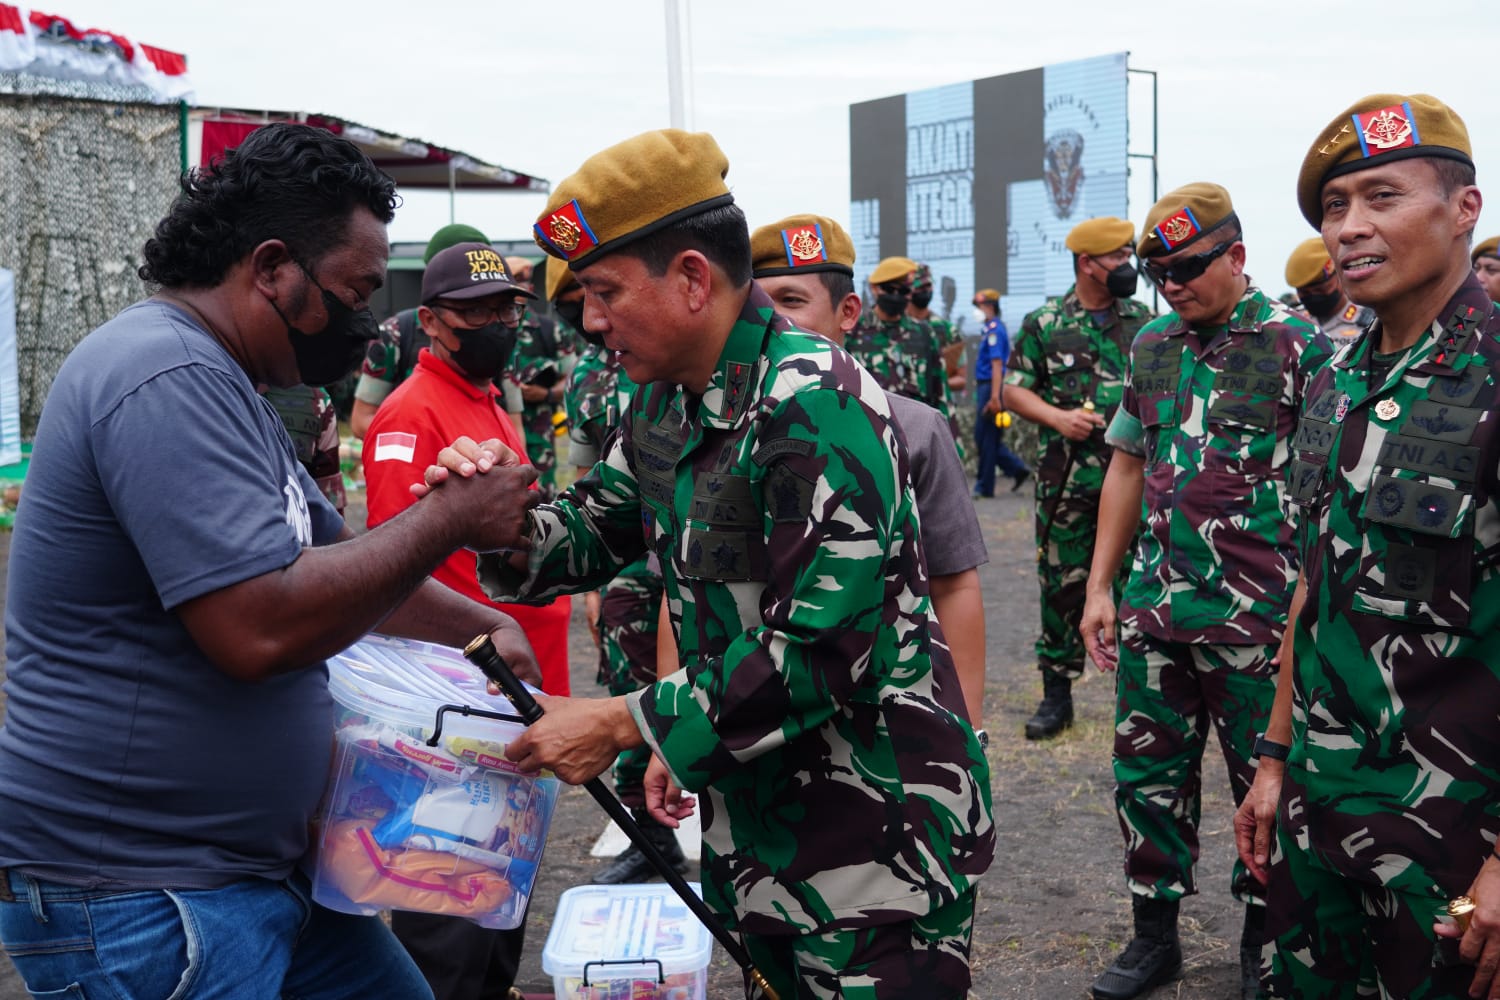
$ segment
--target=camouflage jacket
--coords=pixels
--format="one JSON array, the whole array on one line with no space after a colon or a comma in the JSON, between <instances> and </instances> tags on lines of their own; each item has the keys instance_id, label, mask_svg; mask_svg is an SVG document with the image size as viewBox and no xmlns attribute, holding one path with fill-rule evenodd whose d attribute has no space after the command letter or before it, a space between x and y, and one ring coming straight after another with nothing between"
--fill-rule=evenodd
<instances>
[{"instance_id":1,"label":"camouflage jacket","mask_svg":"<svg viewBox=\"0 0 1500 1000\"><path fill-rule=\"evenodd\" d=\"M515 348L508 369L512 381L518 385L533 383L548 388L564 381L578 359L574 338L565 324L557 324L553 320L539 317L528 309L521 323ZM550 473L556 464L554 416L557 407L544 401L523 404L521 411L523 428L529 456L541 472Z\"/></svg>"},{"instance_id":2,"label":"camouflage jacket","mask_svg":"<svg viewBox=\"0 0 1500 1000\"><path fill-rule=\"evenodd\" d=\"M1294 521L1286 514L1284 473L1306 381L1331 352L1325 337L1305 320L1251 284L1224 327L1192 328L1173 312L1146 325L1131 350L1131 378L1106 438L1111 445L1145 458L1142 531L1121 607L1121 620L1162 639L1194 643L1269 644L1280 639L1299 564L1294 542Z\"/></svg>"},{"instance_id":3,"label":"camouflage jacket","mask_svg":"<svg viewBox=\"0 0 1500 1000\"><path fill-rule=\"evenodd\" d=\"M871 309L864 312L855 328L846 338L845 349L868 369L882 389L924 402L949 416L947 378L941 352L942 344L931 326L904 315L895 320L883 321Z\"/></svg>"},{"instance_id":4,"label":"camouflage jacket","mask_svg":"<svg viewBox=\"0 0 1500 1000\"><path fill-rule=\"evenodd\" d=\"M1012 344L1004 383L1033 391L1047 403L1065 409L1077 409L1090 400L1108 424L1122 400L1128 371L1130 347L1141 328L1153 318L1148 308L1133 299L1115 300L1110 324L1102 329L1091 312L1082 306L1073 287L1062 296L1048 298L1043 305L1026 316ZM1111 450L1101 432L1077 443L1073 465L1065 484L1062 479L1071 442L1050 426L1039 425L1038 497L1043 503L1060 492L1099 495Z\"/></svg>"},{"instance_id":5,"label":"camouflage jacket","mask_svg":"<svg viewBox=\"0 0 1500 1000\"><path fill-rule=\"evenodd\" d=\"M1309 596L1296 631L1293 710L1294 734L1284 805L1299 812L1320 862L1355 879L1446 898L1466 892L1500 827L1500 478L1500 313L1471 276L1415 345L1393 358L1387 376L1370 370L1380 324L1345 349L1310 382L1290 475L1289 493L1306 517L1305 577Z\"/></svg>"},{"instance_id":6,"label":"camouflage jacket","mask_svg":"<svg viewBox=\"0 0 1500 1000\"><path fill-rule=\"evenodd\" d=\"M578 362L569 375L564 401L569 423L571 460L574 466L591 468L603 453L606 444L621 425L623 414L628 412L636 387L613 354L604 347L586 344ZM662 585L657 561L646 555L630 563L607 586L612 589L625 589L648 597L660 593Z\"/></svg>"},{"instance_id":7,"label":"camouflage jacket","mask_svg":"<svg viewBox=\"0 0 1500 1000\"><path fill-rule=\"evenodd\" d=\"M355 393L355 399L377 406L402 382L408 377L415 366L420 349L429 345L430 340L416 320L416 309L399 311L381 323L377 339L371 342L362 361ZM409 324L410 334L403 339L401 328L403 321Z\"/></svg>"},{"instance_id":8,"label":"camouflage jacket","mask_svg":"<svg viewBox=\"0 0 1500 1000\"><path fill-rule=\"evenodd\" d=\"M598 585L650 546L659 556L683 669L629 698L637 725L682 787L703 794L704 898L745 933L780 934L880 925L926 913L966 892L990 864L994 845L987 764L963 713L955 669L930 607L905 450L874 380L841 349L776 317L767 296L754 286L702 397L663 382L644 386L594 472L538 511L528 578L522 581L496 556L481 559L481 579L492 594L518 594L529 600Z\"/></svg>"},{"instance_id":9,"label":"camouflage jacket","mask_svg":"<svg viewBox=\"0 0 1500 1000\"><path fill-rule=\"evenodd\" d=\"M297 458L317 484L324 497L342 514L347 501L342 472L337 417L331 397L324 388L298 385L286 388L264 387L260 393L272 406L288 431Z\"/></svg>"}]
</instances>

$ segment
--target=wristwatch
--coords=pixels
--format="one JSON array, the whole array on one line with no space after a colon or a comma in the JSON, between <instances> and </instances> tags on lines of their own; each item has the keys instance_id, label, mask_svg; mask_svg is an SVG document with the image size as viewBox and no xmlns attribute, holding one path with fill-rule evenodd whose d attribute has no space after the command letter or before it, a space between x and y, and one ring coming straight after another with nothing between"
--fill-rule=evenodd
<instances>
[{"instance_id":1,"label":"wristwatch","mask_svg":"<svg viewBox=\"0 0 1500 1000\"><path fill-rule=\"evenodd\" d=\"M977 729L975 733L982 751L987 752L989 745L989 738L986 730L982 729Z\"/></svg>"},{"instance_id":2,"label":"wristwatch","mask_svg":"<svg viewBox=\"0 0 1500 1000\"><path fill-rule=\"evenodd\" d=\"M1258 735L1253 746L1252 755L1257 760L1263 757L1267 757L1284 762L1288 759L1290 749L1288 745L1268 740L1263 732Z\"/></svg>"}]
</instances>

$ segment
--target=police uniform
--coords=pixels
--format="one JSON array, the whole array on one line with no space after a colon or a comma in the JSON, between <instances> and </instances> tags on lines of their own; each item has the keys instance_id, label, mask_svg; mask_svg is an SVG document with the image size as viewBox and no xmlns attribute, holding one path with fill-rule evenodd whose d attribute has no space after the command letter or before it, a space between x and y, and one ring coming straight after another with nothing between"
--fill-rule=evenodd
<instances>
[{"instance_id":1,"label":"police uniform","mask_svg":"<svg viewBox=\"0 0 1500 1000\"><path fill-rule=\"evenodd\" d=\"M1098 519L1100 494L1112 450L1101 432L1075 443L1047 425L1038 429L1040 458L1036 470L1035 529L1039 546L1046 537L1046 548L1038 551L1038 574L1041 587L1041 632L1035 646L1038 668L1074 680L1083 673L1084 653L1079 628ZM1052 406L1074 411L1090 403L1106 422L1112 419L1124 393L1130 346L1151 315L1147 308L1132 298L1114 298L1109 309L1097 312L1084 309L1073 287L1026 315L1012 349L1005 384L1027 389ZM1077 225L1067 238L1073 253L1103 256L1133 244L1134 226L1126 220L1094 219Z\"/></svg>"},{"instance_id":2,"label":"police uniform","mask_svg":"<svg viewBox=\"0 0 1500 1000\"><path fill-rule=\"evenodd\" d=\"M1296 246L1289 257L1285 272L1287 283L1296 290L1301 310L1317 323L1320 329L1336 348L1355 339L1374 322L1375 314L1371 308L1351 303L1341 290L1330 294L1337 295L1340 305L1326 317L1319 317L1311 310L1309 287L1323 284L1334 276L1335 268L1321 237L1313 237Z\"/></svg>"},{"instance_id":3,"label":"police uniform","mask_svg":"<svg viewBox=\"0 0 1500 1000\"><path fill-rule=\"evenodd\" d=\"M974 733L966 723L950 656L934 636L905 454L878 386L846 352L777 318L765 294L753 285L701 396L663 381L643 387L594 472L536 512L528 574L520 580L504 559L482 558L481 577L490 591L538 597L600 584L646 550L659 556L683 668L628 699L640 733L683 788L702 795L704 898L740 933L777 991L849 989L840 979L873 942L903 942L893 957L937 996L964 997L974 884L994 853L987 766ZM710 136L669 130L642 135L596 155L555 189L537 226L540 244L577 270L673 219L733 203L723 179L728 163Z\"/></svg>"},{"instance_id":4,"label":"police uniform","mask_svg":"<svg viewBox=\"0 0 1500 1000\"><path fill-rule=\"evenodd\" d=\"M1500 547L1499 316L1475 277L1469 276L1409 349L1382 356L1380 322L1311 380L1295 444L1289 491L1307 523L1304 575L1308 598L1295 632L1291 746L1282 788L1270 885L1270 993L1277 997L1368 995L1413 997L1466 996L1475 968L1434 951L1431 927L1449 899L1467 891L1500 830L1500 567L1492 556ZM1321 186L1330 178L1413 155L1471 162L1468 132L1456 114L1432 96L1376 94L1355 104L1324 128L1308 153L1299 178L1299 204L1311 224L1321 225Z\"/></svg>"}]
</instances>

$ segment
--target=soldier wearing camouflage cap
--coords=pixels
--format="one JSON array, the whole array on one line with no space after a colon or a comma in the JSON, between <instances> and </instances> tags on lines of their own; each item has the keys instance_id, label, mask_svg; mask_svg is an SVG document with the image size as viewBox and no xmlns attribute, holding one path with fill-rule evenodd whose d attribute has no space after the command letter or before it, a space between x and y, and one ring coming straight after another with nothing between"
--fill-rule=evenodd
<instances>
[{"instance_id":1,"label":"soldier wearing camouflage cap","mask_svg":"<svg viewBox=\"0 0 1500 1000\"><path fill-rule=\"evenodd\" d=\"M942 342L931 326L907 314L920 264L908 258L893 255L880 261L870 275L869 284L874 293L874 301L846 340L845 349L870 371L884 390L923 402L939 410L952 423Z\"/></svg>"},{"instance_id":2,"label":"soldier wearing camouflage cap","mask_svg":"<svg viewBox=\"0 0 1500 1000\"><path fill-rule=\"evenodd\" d=\"M1350 302L1341 287L1331 258L1320 237L1312 237L1297 246L1289 256L1285 272L1286 281L1296 293L1297 299L1305 312L1318 323L1319 327L1335 347L1357 338L1374 320L1374 311Z\"/></svg>"},{"instance_id":3,"label":"soldier wearing camouflage cap","mask_svg":"<svg viewBox=\"0 0 1500 1000\"><path fill-rule=\"evenodd\" d=\"M1432 96L1384 93L1358 100L1319 131L1303 161L1297 189L1305 216L1319 228L1349 298L1377 313L1370 331L1319 372L1308 387L1301 429L1293 442L1289 497L1302 511L1304 555L1294 640L1283 647L1279 694L1255 786L1236 819L1241 854L1269 881L1268 990L1273 997L1427 997L1496 996L1495 957L1500 945L1500 864L1495 842L1500 825L1500 568L1493 555L1500 547L1500 429L1497 424L1500 315L1471 269L1470 242L1481 207L1467 129L1455 111ZM1465 933L1448 914L1448 901L1463 895L1475 904Z\"/></svg>"},{"instance_id":4,"label":"soldier wearing camouflage cap","mask_svg":"<svg viewBox=\"0 0 1500 1000\"><path fill-rule=\"evenodd\" d=\"M823 338L795 329L752 281L748 228L726 185L727 159L710 135L666 130L643 134L596 154L556 187L534 229L540 246L571 267L586 296L586 320L641 388L592 473L535 512L528 553L481 556L480 578L490 593L533 600L601 585L648 549L659 556L682 667L639 693L607 699L548 699L545 714L506 750L526 768L549 767L571 783L598 775L622 748L648 744L656 756L646 781L648 806L669 826L689 807L677 789L708 796L702 865L704 898L741 935L758 967L782 996L837 994L844 971L858 965L860 988L891 996L966 997L975 882L989 865L994 844L986 762L965 710L952 660L934 625L921 559L908 455L877 383L847 354ZM814 240L798 239L788 252L795 263L823 256Z\"/></svg>"},{"instance_id":5,"label":"soldier wearing camouflage cap","mask_svg":"<svg viewBox=\"0 0 1500 1000\"><path fill-rule=\"evenodd\" d=\"M1074 258L1074 283L1063 295L1052 297L1024 318L1012 349L1005 379L1005 402L1016 414L1037 424L1040 430L1035 512L1041 604L1041 630L1035 649L1045 696L1024 730L1029 739L1047 738L1072 724L1071 683L1084 673L1084 650L1079 628L1098 517L1099 496L1112 452L1103 434L1124 393L1130 345L1152 314L1133 298L1137 274L1131 263L1135 231L1130 221L1104 217L1080 222L1065 240Z\"/></svg>"},{"instance_id":6,"label":"soldier wearing camouflage cap","mask_svg":"<svg viewBox=\"0 0 1500 1000\"><path fill-rule=\"evenodd\" d=\"M1500 237L1491 237L1476 244L1470 253L1473 269L1492 301L1500 302Z\"/></svg>"},{"instance_id":7,"label":"soldier wearing camouflage cap","mask_svg":"<svg viewBox=\"0 0 1500 1000\"><path fill-rule=\"evenodd\" d=\"M1157 286L1173 311L1143 327L1130 349L1130 379L1105 437L1114 450L1101 493L1098 530L1081 627L1087 650L1102 670L1119 670L1114 761L1117 812L1126 841L1126 876L1132 897L1135 938L1092 988L1100 1000L1132 997L1176 975L1181 963L1177 926L1180 899L1196 892L1200 775L1210 722L1216 730L1238 804L1254 778L1253 746L1269 715L1274 689L1272 660L1282 633L1299 563L1293 521L1284 515L1285 469L1305 385L1332 348L1312 323L1264 294L1246 275L1241 225L1225 188L1197 182L1168 193L1148 212L1138 246L1142 272ZM1236 861L1230 889L1247 907L1241 942L1242 996L1250 1000L1258 995L1263 887ZM1117 642L1114 591L1124 555L1140 532L1120 607Z\"/></svg>"}]
</instances>

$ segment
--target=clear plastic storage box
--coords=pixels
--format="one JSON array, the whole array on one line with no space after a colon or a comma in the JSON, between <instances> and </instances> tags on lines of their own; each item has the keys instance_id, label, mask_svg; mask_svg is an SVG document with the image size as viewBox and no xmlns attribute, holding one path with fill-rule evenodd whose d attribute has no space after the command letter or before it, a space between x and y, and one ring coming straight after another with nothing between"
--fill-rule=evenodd
<instances>
[{"instance_id":1,"label":"clear plastic storage box","mask_svg":"<svg viewBox=\"0 0 1500 1000\"><path fill-rule=\"evenodd\" d=\"M522 775L503 756L504 746L525 729L507 699L487 694L484 677L457 650L421 642L370 635L328 661L330 689L338 707L331 781L321 813L313 875L314 898L331 909L362 914L398 909L460 916L490 928L514 928L523 917L542 855L558 793L556 777ZM509 722L464 713L464 708L509 716Z\"/></svg>"},{"instance_id":2,"label":"clear plastic storage box","mask_svg":"<svg viewBox=\"0 0 1500 1000\"><path fill-rule=\"evenodd\" d=\"M578 886L563 892L542 955L542 969L554 978L555 1000L704 1000L713 942L710 932L667 885L660 883ZM701 896L701 886L690 882L694 892Z\"/></svg>"}]
</instances>

